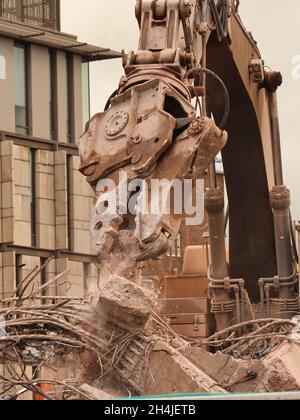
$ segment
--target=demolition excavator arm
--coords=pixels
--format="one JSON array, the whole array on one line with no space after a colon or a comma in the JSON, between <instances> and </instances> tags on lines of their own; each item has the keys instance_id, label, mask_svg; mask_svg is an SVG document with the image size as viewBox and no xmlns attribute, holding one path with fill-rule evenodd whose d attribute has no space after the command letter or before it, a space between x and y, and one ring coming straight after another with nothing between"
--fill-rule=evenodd
<instances>
[{"instance_id":1,"label":"demolition excavator arm","mask_svg":"<svg viewBox=\"0 0 300 420\"><path fill-rule=\"evenodd\" d=\"M254 303L261 300L262 308L271 295L280 315L285 316L297 311L295 255L292 244L289 191L284 185L281 157L276 91L282 81L280 74L267 69L253 38L245 29L238 13L239 2L231 0L137 0L135 12L140 29L139 47L137 52L124 53L123 62L125 73L116 92L111 97L104 112L94 117L87 125L86 131L80 141L81 171L94 189L98 199L92 223L92 233L103 261L110 260L110 270L119 275L132 278L136 262L163 255L176 237L180 222L174 215L168 216L161 214L157 217L140 215L130 218L124 216L129 202L118 201L118 212L106 212L108 199L99 186L99 181L107 177L114 181L119 173L126 171L130 181L140 177L147 181L154 178L173 180L196 176L208 171L209 187L204 198L209 224L211 252L211 266L208 274L212 296L212 310L216 316L218 330L225 327L230 323L234 302L230 293L243 283ZM222 148L226 184L228 193L230 221L230 264L227 264L224 231L224 193L217 187L214 158ZM129 259L126 270L116 270L120 256ZM192 103L193 97L197 105L196 110Z\"/></svg>"}]
</instances>

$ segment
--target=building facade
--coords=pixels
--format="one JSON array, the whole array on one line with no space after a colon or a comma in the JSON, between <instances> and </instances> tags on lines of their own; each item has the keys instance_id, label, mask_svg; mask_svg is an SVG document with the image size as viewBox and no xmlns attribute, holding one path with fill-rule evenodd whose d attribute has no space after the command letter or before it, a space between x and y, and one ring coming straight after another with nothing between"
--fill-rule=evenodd
<instances>
[{"instance_id":1,"label":"building facade","mask_svg":"<svg viewBox=\"0 0 300 420\"><path fill-rule=\"evenodd\" d=\"M88 65L89 61L117 58L120 54L107 49L80 43L77 38L60 32L59 2L55 0L0 0L0 296L9 298L20 281L36 266L43 266L49 258L54 258L39 274L40 283L44 283L58 274L69 270L60 289L51 293L83 295L85 283L98 276L97 259L90 239L89 221L93 203L93 192L78 171L79 159L76 143L89 116L89 76Z\"/></svg>"}]
</instances>

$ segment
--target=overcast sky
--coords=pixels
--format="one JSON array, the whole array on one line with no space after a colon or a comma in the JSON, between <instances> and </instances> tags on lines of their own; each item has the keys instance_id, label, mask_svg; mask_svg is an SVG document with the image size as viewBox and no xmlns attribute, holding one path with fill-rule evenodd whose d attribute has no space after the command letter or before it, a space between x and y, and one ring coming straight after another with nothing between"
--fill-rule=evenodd
<instances>
[{"instance_id":1,"label":"overcast sky","mask_svg":"<svg viewBox=\"0 0 300 420\"><path fill-rule=\"evenodd\" d=\"M300 88L300 81L292 76L293 66L292 62L295 57L300 55L300 32L299 28L300 16L300 0L294 0L245 0L241 0L240 13L247 28L255 37L265 59L267 65L283 73L285 84L280 90L279 97L283 155L286 183L293 192L293 217L300 220L300 102L299 98ZM62 8L62 31L77 35L81 41L104 47L108 47L117 50L136 50L138 42L138 28L134 14L135 0L61 0ZM123 70L120 60L96 63L91 66L92 98L91 96L92 113L102 111L105 103L111 92L115 90Z\"/></svg>"}]
</instances>

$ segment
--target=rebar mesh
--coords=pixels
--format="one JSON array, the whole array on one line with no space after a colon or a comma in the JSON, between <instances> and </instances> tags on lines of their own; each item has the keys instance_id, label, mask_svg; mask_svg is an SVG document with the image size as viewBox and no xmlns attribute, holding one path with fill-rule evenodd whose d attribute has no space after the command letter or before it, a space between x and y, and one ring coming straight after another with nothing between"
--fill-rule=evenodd
<instances>
[{"instance_id":1,"label":"rebar mesh","mask_svg":"<svg viewBox=\"0 0 300 420\"><path fill-rule=\"evenodd\" d=\"M9 20L15 21L19 21L39 27L56 30L60 30L60 0L0 0L0 16Z\"/></svg>"}]
</instances>

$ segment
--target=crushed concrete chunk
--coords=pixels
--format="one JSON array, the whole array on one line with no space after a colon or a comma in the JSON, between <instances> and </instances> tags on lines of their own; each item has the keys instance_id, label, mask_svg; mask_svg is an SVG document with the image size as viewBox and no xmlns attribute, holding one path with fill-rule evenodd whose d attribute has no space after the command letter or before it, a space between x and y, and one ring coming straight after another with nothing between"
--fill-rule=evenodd
<instances>
[{"instance_id":1,"label":"crushed concrete chunk","mask_svg":"<svg viewBox=\"0 0 300 420\"><path fill-rule=\"evenodd\" d=\"M216 381L222 386L230 392L262 392L266 390L262 387L261 388L262 381L267 370L263 362L258 360L248 361L235 359L228 355L220 353L213 354L208 352L201 348L186 348L184 353L188 359L204 372Z\"/></svg>"},{"instance_id":2,"label":"crushed concrete chunk","mask_svg":"<svg viewBox=\"0 0 300 420\"><path fill-rule=\"evenodd\" d=\"M112 276L108 281L100 292L99 307L103 314L111 323L115 323L123 328L127 330L135 330L144 328L150 316L153 312L157 303L157 299L154 293L138 286L132 282L124 278L116 276Z\"/></svg>"},{"instance_id":3,"label":"crushed concrete chunk","mask_svg":"<svg viewBox=\"0 0 300 420\"><path fill-rule=\"evenodd\" d=\"M265 362L269 369L268 383L274 392L287 391L300 391L300 345L298 344L287 341L283 343L266 358Z\"/></svg>"},{"instance_id":4,"label":"crushed concrete chunk","mask_svg":"<svg viewBox=\"0 0 300 420\"><path fill-rule=\"evenodd\" d=\"M190 361L181 353L163 341L158 341L153 348L148 357L148 360L141 376L138 369L135 377L131 377L140 390L143 395L162 395L171 394L194 393L227 393L227 391L223 388L213 379L201 370Z\"/></svg>"},{"instance_id":5,"label":"crushed concrete chunk","mask_svg":"<svg viewBox=\"0 0 300 420\"><path fill-rule=\"evenodd\" d=\"M300 391L300 346L297 344L285 342L274 351L264 360L243 360L235 359L230 356L220 353L212 354L200 348L188 348L184 350L186 357L200 369L230 392L252 393Z\"/></svg>"}]
</instances>

